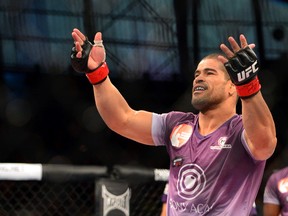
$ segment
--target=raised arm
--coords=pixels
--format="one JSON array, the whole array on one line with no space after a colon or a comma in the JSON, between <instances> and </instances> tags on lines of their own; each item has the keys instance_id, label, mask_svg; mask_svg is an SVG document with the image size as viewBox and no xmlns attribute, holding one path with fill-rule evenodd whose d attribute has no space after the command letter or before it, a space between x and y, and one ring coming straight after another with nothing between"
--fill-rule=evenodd
<instances>
[{"instance_id":1,"label":"raised arm","mask_svg":"<svg viewBox=\"0 0 288 216\"><path fill-rule=\"evenodd\" d=\"M153 145L153 142L151 134L152 118L152 113L145 111L136 111L131 108L118 90L111 82L108 76L109 70L105 60L106 55L102 40L102 34L99 32L95 34L94 41L94 45L87 40L86 36L77 29L73 29L72 34L74 41L74 47L72 48L71 61L73 67L76 71L85 73L88 79L93 86L94 96L97 109L99 113L109 128L121 135L128 138L143 144Z\"/></svg>"},{"instance_id":2,"label":"raised arm","mask_svg":"<svg viewBox=\"0 0 288 216\"><path fill-rule=\"evenodd\" d=\"M231 46L231 51L224 43L219 46L229 60L219 55L219 60L221 60L225 66L232 80L235 85L242 104L242 115L245 132L244 134L249 147L255 159L262 160L268 159L273 153L277 144L276 131L274 121L271 113L261 93L261 87L257 75L259 71L258 60L256 55L252 49L256 46L253 44L248 45L247 41L244 35L240 35L240 46L233 37L229 37L228 40Z\"/></svg>"}]
</instances>

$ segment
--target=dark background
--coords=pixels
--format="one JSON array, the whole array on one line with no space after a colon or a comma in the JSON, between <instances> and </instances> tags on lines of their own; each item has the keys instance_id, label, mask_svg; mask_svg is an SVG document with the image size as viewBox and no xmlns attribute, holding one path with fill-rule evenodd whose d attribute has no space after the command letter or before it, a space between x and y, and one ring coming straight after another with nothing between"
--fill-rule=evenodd
<instances>
[{"instance_id":1,"label":"dark background","mask_svg":"<svg viewBox=\"0 0 288 216\"><path fill-rule=\"evenodd\" d=\"M134 109L141 109L161 113L173 110L194 111L190 104L191 96L190 92L193 73L196 63L208 53L219 52L220 43L226 43L228 36L238 37L239 33L244 33L249 42L257 44L255 50L261 62L260 80L262 84L262 92L273 114L277 129L278 145L274 154L267 162L263 185L272 171L287 165L287 85L288 37L287 33L288 19L288 2L284 0L248 0L238 1L224 0L193 0L189 1L157 0L108 0L102 1L94 0L51 0L47 1L25 0L1 0L0 5L0 64L1 68L0 85L0 141L1 147L0 162L58 163L112 166L116 164L137 165L146 167L169 168L168 156L164 147L151 147L137 144L114 133L106 127L95 108L92 88L83 74L76 73L70 66L70 53L73 43L71 32L74 27L80 28L92 42L96 31L102 31L112 81Z\"/></svg>"}]
</instances>

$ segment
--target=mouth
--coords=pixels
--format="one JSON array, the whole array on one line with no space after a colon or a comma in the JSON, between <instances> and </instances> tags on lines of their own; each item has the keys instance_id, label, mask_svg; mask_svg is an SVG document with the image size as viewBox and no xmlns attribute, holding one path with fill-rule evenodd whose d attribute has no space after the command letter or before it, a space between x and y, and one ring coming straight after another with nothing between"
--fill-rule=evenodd
<instances>
[{"instance_id":1,"label":"mouth","mask_svg":"<svg viewBox=\"0 0 288 216\"><path fill-rule=\"evenodd\" d=\"M207 88L208 87L200 86L195 86L193 89L193 93L200 93L206 90Z\"/></svg>"}]
</instances>

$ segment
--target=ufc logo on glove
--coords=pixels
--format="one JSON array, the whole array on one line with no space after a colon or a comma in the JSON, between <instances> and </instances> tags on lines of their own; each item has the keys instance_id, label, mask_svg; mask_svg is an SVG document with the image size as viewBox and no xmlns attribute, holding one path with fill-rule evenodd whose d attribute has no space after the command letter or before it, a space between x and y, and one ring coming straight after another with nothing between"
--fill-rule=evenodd
<instances>
[{"instance_id":1,"label":"ufc logo on glove","mask_svg":"<svg viewBox=\"0 0 288 216\"><path fill-rule=\"evenodd\" d=\"M259 68L257 67L256 66L258 62L259 61L255 61L251 66L242 71L237 74L238 82L240 82L244 80L245 79L249 78L251 73L255 73L257 72Z\"/></svg>"}]
</instances>

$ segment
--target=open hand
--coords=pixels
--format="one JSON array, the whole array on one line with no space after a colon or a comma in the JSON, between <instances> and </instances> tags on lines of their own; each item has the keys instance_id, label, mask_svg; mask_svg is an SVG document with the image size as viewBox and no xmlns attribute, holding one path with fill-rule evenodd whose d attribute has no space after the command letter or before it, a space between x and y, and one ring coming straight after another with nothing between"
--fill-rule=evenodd
<instances>
[{"instance_id":1,"label":"open hand","mask_svg":"<svg viewBox=\"0 0 288 216\"><path fill-rule=\"evenodd\" d=\"M105 49L103 45L102 37L102 33L101 32L97 32L95 35L94 39L94 43L89 55L87 66L90 70L92 70L96 68L103 62L106 60L106 56ZM71 35L74 40L75 48L77 52L76 57L78 58L82 58L82 46L84 45L84 41L87 39L86 37L79 29L75 28L74 28Z\"/></svg>"},{"instance_id":2,"label":"open hand","mask_svg":"<svg viewBox=\"0 0 288 216\"><path fill-rule=\"evenodd\" d=\"M221 44L220 47L221 50L223 51L227 58L223 57L224 56L219 56L218 59L224 64L228 61L227 59L234 57L235 53L236 53L242 49L246 48L248 46L252 49L255 48L255 44L253 43L248 45L247 41L245 36L242 33L239 37L240 41L240 45L237 43L235 39L231 36L228 38L228 42L230 43L231 49L228 48L225 44Z\"/></svg>"}]
</instances>

